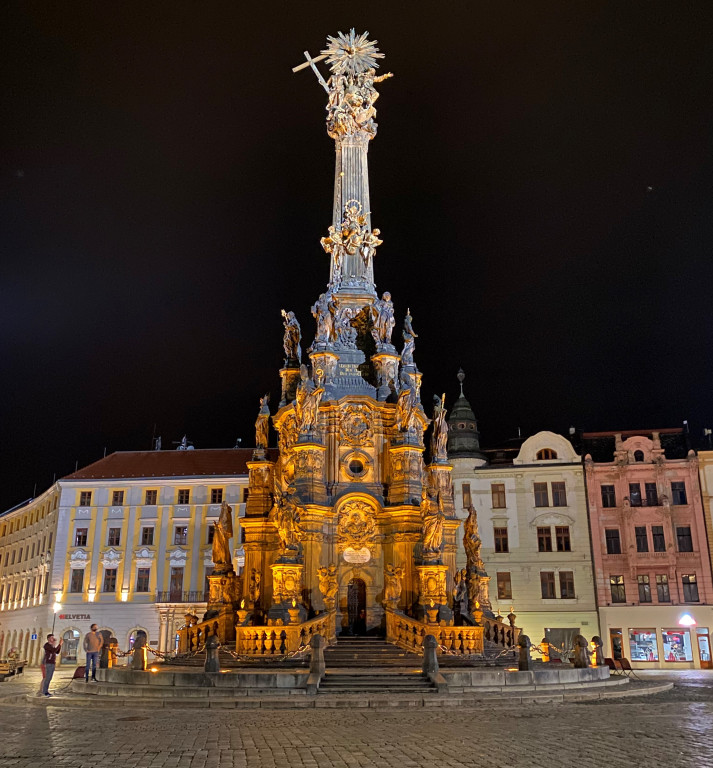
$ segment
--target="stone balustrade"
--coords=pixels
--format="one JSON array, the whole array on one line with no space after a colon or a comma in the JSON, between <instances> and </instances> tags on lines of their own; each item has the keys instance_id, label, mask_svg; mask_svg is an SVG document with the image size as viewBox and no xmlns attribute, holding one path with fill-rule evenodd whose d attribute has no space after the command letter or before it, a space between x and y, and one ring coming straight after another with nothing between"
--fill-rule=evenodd
<instances>
[{"instance_id":1,"label":"stone balustrade","mask_svg":"<svg viewBox=\"0 0 713 768\"><path fill-rule=\"evenodd\" d=\"M279 626L240 626L236 628L236 651L239 655L261 657L270 657L286 655L292 653L305 646L309 646L312 637L317 634L321 635L329 642L333 642L336 636L336 611L329 611L301 624L291 624Z\"/></svg>"},{"instance_id":2,"label":"stone balustrade","mask_svg":"<svg viewBox=\"0 0 713 768\"><path fill-rule=\"evenodd\" d=\"M421 653L424 639L429 633L437 639L440 653L445 652L465 656L485 654L485 640L503 649L513 646L517 641L519 630L502 621L484 618L482 626L451 626L423 622L409 617L397 611L386 609L386 620L387 640L409 651Z\"/></svg>"}]
</instances>

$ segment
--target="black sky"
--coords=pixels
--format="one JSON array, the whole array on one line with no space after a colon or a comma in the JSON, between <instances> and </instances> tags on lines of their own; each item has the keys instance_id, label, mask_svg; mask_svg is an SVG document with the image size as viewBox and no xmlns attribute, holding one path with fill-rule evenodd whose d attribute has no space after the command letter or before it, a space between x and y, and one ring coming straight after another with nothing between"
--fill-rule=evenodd
<instances>
[{"instance_id":1,"label":"black sky","mask_svg":"<svg viewBox=\"0 0 713 768\"><path fill-rule=\"evenodd\" d=\"M316 53L328 35L352 26L372 32L396 77L382 85L370 164L373 220L385 239L375 259L378 289L392 291L399 317L410 306L419 338L415 356L424 375L424 400L444 389L451 404L458 391L455 373L461 365L485 444L537 430L675 427L688 418L694 435L713 423L710 295L713 282L713 45L713 7L703 2L382 3L295 3L8 3L1 16L2 152L0 158L0 353L2 405L0 510L7 508L107 451L150 448L154 425L166 448L186 432L199 448L252 444L259 395L268 389L278 401L283 307L296 311L308 345L314 333L309 307L327 283L328 262L318 243L330 222L334 150L324 128L324 94L311 72L290 73L306 49Z\"/></svg>"}]
</instances>

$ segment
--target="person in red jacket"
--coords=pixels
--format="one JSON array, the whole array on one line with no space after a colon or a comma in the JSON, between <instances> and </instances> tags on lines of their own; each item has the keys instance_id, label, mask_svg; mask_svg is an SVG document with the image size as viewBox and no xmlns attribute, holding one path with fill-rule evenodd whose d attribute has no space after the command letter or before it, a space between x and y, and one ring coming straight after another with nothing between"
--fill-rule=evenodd
<instances>
[{"instance_id":1,"label":"person in red jacket","mask_svg":"<svg viewBox=\"0 0 713 768\"><path fill-rule=\"evenodd\" d=\"M55 670L57 653L59 655L63 641L60 639L59 644L55 646L56 638L52 633L47 635L47 641L43 647L45 652L43 662L45 669L45 674L42 691L45 697L53 696L49 692L49 686Z\"/></svg>"}]
</instances>

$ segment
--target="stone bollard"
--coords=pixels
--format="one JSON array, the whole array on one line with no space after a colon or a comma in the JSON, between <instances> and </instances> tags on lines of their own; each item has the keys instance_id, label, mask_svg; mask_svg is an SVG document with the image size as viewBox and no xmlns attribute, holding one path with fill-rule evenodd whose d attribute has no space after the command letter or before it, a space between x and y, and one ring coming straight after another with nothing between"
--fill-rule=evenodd
<instances>
[{"instance_id":1,"label":"stone bollard","mask_svg":"<svg viewBox=\"0 0 713 768\"><path fill-rule=\"evenodd\" d=\"M217 635L213 634L207 638L205 646L206 650L206 658L203 671L216 673L220 671L219 649L220 645Z\"/></svg>"},{"instance_id":2,"label":"stone bollard","mask_svg":"<svg viewBox=\"0 0 713 768\"><path fill-rule=\"evenodd\" d=\"M584 669L589 666L588 647L588 642L584 636L580 635L576 635L574 638L574 667L578 669Z\"/></svg>"},{"instance_id":3,"label":"stone bollard","mask_svg":"<svg viewBox=\"0 0 713 768\"><path fill-rule=\"evenodd\" d=\"M521 634L518 639L519 654L518 665L519 671L529 671L531 668L532 660L530 654L531 641L527 635Z\"/></svg>"},{"instance_id":4,"label":"stone bollard","mask_svg":"<svg viewBox=\"0 0 713 768\"><path fill-rule=\"evenodd\" d=\"M437 654L437 649L438 645L436 637L431 634L424 636L423 645L423 662L422 671L425 676L429 677L439 672L439 666Z\"/></svg>"},{"instance_id":5,"label":"stone bollard","mask_svg":"<svg viewBox=\"0 0 713 768\"><path fill-rule=\"evenodd\" d=\"M592 642L595 647L595 651L594 653L596 666L604 666L603 647L603 641L599 636L595 636L592 638Z\"/></svg>"},{"instance_id":6,"label":"stone bollard","mask_svg":"<svg viewBox=\"0 0 713 768\"><path fill-rule=\"evenodd\" d=\"M324 656L324 649L326 645L326 639L320 634L314 634L310 641L311 652L310 663L310 674L317 675L321 678L325 673L326 668Z\"/></svg>"},{"instance_id":7,"label":"stone bollard","mask_svg":"<svg viewBox=\"0 0 713 768\"><path fill-rule=\"evenodd\" d=\"M133 652L132 669L135 670L145 671L147 668L147 646L146 648L147 637L146 632L142 630L138 630L136 636L133 647Z\"/></svg>"}]
</instances>

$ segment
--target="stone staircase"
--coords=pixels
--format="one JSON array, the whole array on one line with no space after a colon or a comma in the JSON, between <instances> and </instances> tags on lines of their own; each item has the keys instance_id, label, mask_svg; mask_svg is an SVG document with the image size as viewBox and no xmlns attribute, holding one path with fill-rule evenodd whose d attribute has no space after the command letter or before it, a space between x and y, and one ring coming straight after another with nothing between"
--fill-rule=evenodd
<instances>
[{"instance_id":1,"label":"stone staircase","mask_svg":"<svg viewBox=\"0 0 713 768\"><path fill-rule=\"evenodd\" d=\"M320 684L319 694L362 694L366 696L373 694L427 694L436 692L436 686L421 673L421 657L401 649L379 638L371 637L340 637L336 644L324 649L326 673Z\"/></svg>"}]
</instances>

